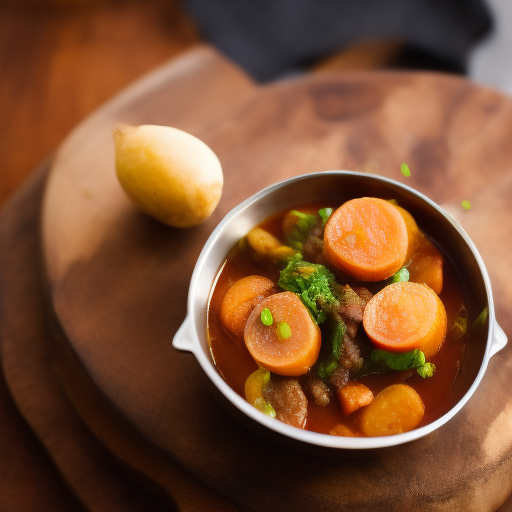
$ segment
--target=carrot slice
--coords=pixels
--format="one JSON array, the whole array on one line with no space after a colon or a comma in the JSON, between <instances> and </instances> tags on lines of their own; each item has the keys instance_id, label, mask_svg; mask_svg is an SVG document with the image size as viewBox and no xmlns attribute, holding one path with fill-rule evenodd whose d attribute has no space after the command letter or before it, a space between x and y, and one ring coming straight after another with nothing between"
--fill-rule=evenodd
<instances>
[{"instance_id":1,"label":"carrot slice","mask_svg":"<svg viewBox=\"0 0 512 512\"><path fill-rule=\"evenodd\" d=\"M377 395L371 404L362 410L360 420L360 427L363 434L370 437L394 435L410 431L417 427L423 417L425 408L423 403L417 392L411 387L405 384L394 384L386 388Z\"/></svg>"},{"instance_id":2,"label":"carrot slice","mask_svg":"<svg viewBox=\"0 0 512 512\"><path fill-rule=\"evenodd\" d=\"M277 291L275 285L271 280L261 276L253 275L241 279L234 284L226 293L221 304L220 313L221 321L224 327L236 336L243 337L245 326L248 318L255 306L267 297Z\"/></svg>"},{"instance_id":3,"label":"carrot slice","mask_svg":"<svg viewBox=\"0 0 512 512\"><path fill-rule=\"evenodd\" d=\"M289 292L284 292L269 296L254 308L246 324L244 335L246 345L250 353L259 365L272 372L287 376L297 376L305 374L317 360L321 342L321 334L318 325L314 322L306 308L296 294ZM270 309L273 319L273 324L269 326L263 324L261 320L261 312L266 308Z\"/></svg>"},{"instance_id":4,"label":"carrot slice","mask_svg":"<svg viewBox=\"0 0 512 512\"><path fill-rule=\"evenodd\" d=\"M356 381L350 381L343 388L338 389L338 397L343 411L345 415L348 415L361 407L368 405L373 401L374 397L372 391L363 384Z\"/></svg>"},{"instance_id":5,"label":"carrot slice","mask_svg":"<svg viewBox=\"0 0 512 512\"><path fill-rule=\"evenodd\" d=\"M447 323L445 308L436 293L426 285L408 282L399 282L387 286L373 297L366 306L363 316L363 323L366 333L377 347L386 350L399 352L412 350L418 348L425 353L427 359L438 351L442 344L446 335Z\"/></svg>"},{"instance_id":6,"label":"carrot slice","mask_svg":"<svg viewBox=\"0 0 512 512\"><path fill-rule=\"evenodd\" d=\"M441 293L443 285L443 258L441 254L437 249L421 231L410 213L401 207L395 206L404 220L406 225L408 236L408 248L405 260L409 274L410 282L423 283L433 289L437 294Z\"/></svg>"},{"instance_id":7,"label":"carrot slice","mask_svg":"<svg viewBox=\"0 0 512 512\"><path fill-rule=\"evenodd\" d=\"M288 237L292 236L294 232L297 228L297 222L300 218L294 213L296 210L292 210L287 212L283 219L282 223L284 235ZM297 211L299 211L304 214L309 215L318 216L318 208L307 207L305 208L301 208Z\"/></svg>"},{"instance_id":8,"label":"carrot slice","mask_svg":"<svg viewBox=\"0 0 512 512\"><path fill-rule=\"evenodd\" d=\"M399 270L405 260L408 244L407 230L404 220L396 208L387 201L376 198L363 197L346 202L332 214L326 225L324 239L324 254L330 263L350 275L365 281L377 281L386 279Z\"/></svg>"}]
</instances>

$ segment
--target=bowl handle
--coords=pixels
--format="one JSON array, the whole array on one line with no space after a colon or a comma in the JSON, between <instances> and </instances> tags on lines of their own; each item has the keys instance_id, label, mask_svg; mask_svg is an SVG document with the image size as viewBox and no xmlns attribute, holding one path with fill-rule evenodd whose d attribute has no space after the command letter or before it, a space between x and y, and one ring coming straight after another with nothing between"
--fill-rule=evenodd
<instances>
[{"instance_id":1,"label":"bowl handle","mask_svg":"<svg viewBox=\"0 0 512 512\"><path fill-rule=\"evenodd\" d=\"M507 336L503 330L496 321L494 325L491 344L490 355L489 357L491 357L499 351L504 348L507 343Z\"/></svg>"},{"instance_id":2,"label":"bowl handle","mask_svg":"<svg viewBox=\"0 0 512 512\"><path fill-rule=\"evenodd\" d=\"M195 336L194 327L188 315L187 315L185 319L176 333L173 339L172 344L175 349L179 350L194 353L194 340Z\"/></svg>"}]
</instances>

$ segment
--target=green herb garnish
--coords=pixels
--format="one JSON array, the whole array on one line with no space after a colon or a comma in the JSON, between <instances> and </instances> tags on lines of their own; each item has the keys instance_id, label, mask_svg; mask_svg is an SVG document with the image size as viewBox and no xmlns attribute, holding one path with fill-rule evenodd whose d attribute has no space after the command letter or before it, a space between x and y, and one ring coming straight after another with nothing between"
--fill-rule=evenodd
<instances>
[{"instance_id":1,"label":"green herb garnish","mask_svg":"<svg viewBox=\"0 0 512 512\"><path fill-rule=\"evenodd\" d=\"M405 268L400 268L396 273L386 280L386 284L391 284L401 282L405 282L409 281L409 271Z\"/></svg>"},{"instance_id":2,"label":"green herb garnish","mask_svg":"<svg viewBox=\"0 0 512 512\"><path fill-rule=\"evenodd\" d=\"M288 323L286 322L279 322L277 326L276 332L279 339L280 340L286 339L290 337L291 337L292 333L291 329Z\"/></svg>"},{"instance_id":3,"label":"green herb garnish","mask_svg":"<svg viewBox=\"0 0 512 512\"><path fill-rule=\"evenodd\" d=\"M271 326L273 323L273 317L271 312L269 308L264 308L261 313L260 317L263 324L267 326Z\"/></svg>"},{"instance_id":4,"label":"green herb garnish","mask_svg":"<svg viewBox=\"0 0 512 512\"><path fill-rule=\"evenodd\" d=\"M471 209L472 206L470 201L468 200L463 200L461 203L461 205L464 210L468 210Z\"/></svg>"},{"instance_id":5,"label":"green herb garnish","mask_svg":"<svg viewBox=\"0 0 512 512\"><path fill-rule=\"evenodd\" d=\"M408 165L404 163L402 163L401 166L401 173L406 177L410 177L411 175L411 173Z\"/></svg>"},{"instance_id":6,"label":"green herb garnish","mask_svg":"<svg viewBox=\"0 0 512 512\"><path fill-rule=\"evenodd\" d=\"M332 214L333 213L333 209L331 208L322 208L324 209L320 209L319 212L318 212L322 220L322 223L325 227L325 225Z\"/></svg>"},{"instance_id":7,"label":"green herb garnish","mask_svg":"<svg viewBox=\"0 0 512 512\"><path fill-rule=\"evenodd\" d=\"M317 219L316 215L308 214L295 210L292 210L288 213L298 218L297 219L295 228L292 233L287 239L290 246L295 249L300 251L304 242L305 242L310 233L317 223Z\"/></svg>"},{"instance_id":8,"label":"green herb garnish","mask_svg":"<svg viewBox=\"0 0 512 512\"><path fill-rule=\"evenodd\" d=\"M344 338L346 331L346 325L341 319L336 325L332 341L332 351L335 359L338 360L340 359L343 350L344 344Z\"/></svg>"},{"instance_id":9,"label":"green herb garnish","mask_svg":"<svg viewBox=\"0 0 512 512\"><path fill-rule=\"evenodd\" d=\"M456 316L452 330L454 334L454 339L459 339L465 334L467 330L467 326L468 314L466 309L463 305L459 311L457 317Z\"/></svg>"},{"instance_id":10,"label":"green herb garnish","mask_svg":"<svg viewBox=\"0 0 512 512\"><path fill-rule=\"evenodd\" d=\"M319 378L323 380L327 380L334 372L338 367L338 365L337 361L331 360L319 364L317 373Z\"/></svg>"},{"instance_id":11,"label":"green herb garnish","mask_svg":"<svg viewBox=\"0 0 512 512\"><path fill-rule=\"evenodd\" d=\"M489 308L485 307L475 320L472 326L472 329L484 325L487 319L488 315L488 309Z\"/></svg>"},{"instance_id":12,"label":"green herb garnish","mask_svg":"<svg viewBox=\"0 0 512 512\"><path fill-rule=\"evenodd\" d=\"M424 365L418 368L417 369L417 373L423 378L432 377L436 369L435 365L432 363L425 363Z\"/></svg>"},{"instance_id":13,"label":"green herb garnish","mask_svg":"<svg viewBox=\"0 0 512 512\"><path fill-rule=\"evenodd\" d=\"M332 287L336 284L334 275L323 265L311 263L302 260L302 254L298 253L290 259L285 269L280 272L280 276L278 284L282 289L297 293L304 304L306 306L317 323L322 323L326 318L325 306L338 305L338 301L332 291Z\"/></svg>"},{"instance_id":14,"label":"green herb garnish","mask_svg":"<svg viewBox=\"0 0 512 512\"><path fill-rule=\"evenodd\" d=\"M432 376L435 370L435 365L425 362L425 354L417 348L411 351L403 353L396 353L383 350L373 350L370 355L371 361L380 365L386 369L400 371L415 368L422 377Z\"/></svg>"}]
</instances>

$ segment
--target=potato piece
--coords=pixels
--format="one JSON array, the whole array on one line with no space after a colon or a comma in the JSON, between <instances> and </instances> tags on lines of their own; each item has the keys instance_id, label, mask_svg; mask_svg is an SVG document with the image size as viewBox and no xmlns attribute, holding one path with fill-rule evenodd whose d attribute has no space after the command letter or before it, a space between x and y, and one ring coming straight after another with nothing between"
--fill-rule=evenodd
<instances>
[{"instance_id":1,"label":"potato piece","mask_svg":"<svg viewBox=\"0 0 512 512\"><path fill-rule=\"evenodd\" d=\"M410 431L417 427L424 415L424 405L418 393L411 387L405 384L394 384L386 388L377 395L371 404L370 404L361 412L360 423L360 427L363 434L370 437L394 435Z\"/></svg>"},{"instance_id":2,"label":"potato piece","mask_svg":"<svg viewBox=\"0 0 512 512\"><path fill-rule=\"evenodd\" d=\"M148 214L166 224L180 228L190 227L201 223L211 215L221 196L223 184L223 176L220 162L212 150L200 140L190 134L174 128L162 126L144 125L139 127L119 126L114 130L116 172L121 185L134 204Z\"/></svg>"},{"instance_id":3,"label":"potato piece","mask_svg":"<svg viewBox=\"0 0 512 512\"><path fill-rule=\"evenodd\" d=\"M277 260L285 260L294 256L296 251L290 247L281 244L279 240L267 231L259 227L254 227L247 235L247 241L251 247L257 254Z\"/></svg>"}]
</instances>

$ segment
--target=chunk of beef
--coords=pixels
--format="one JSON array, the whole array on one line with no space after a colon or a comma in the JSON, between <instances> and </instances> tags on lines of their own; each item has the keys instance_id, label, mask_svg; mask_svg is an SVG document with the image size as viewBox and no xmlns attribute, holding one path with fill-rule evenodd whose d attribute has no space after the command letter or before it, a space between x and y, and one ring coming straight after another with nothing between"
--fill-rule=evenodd
<instances>
[{"instance_id":1,"label":"chunk of beef","mask_svg":"<svg viewBox=\"0 0 512 512\"><path fill-rule=\"evenodd\" d=\"M348 284L342 287L342 296L337 310L344 320L352 320L358 324L362 321L364 309L366 305L366 303Z\"/></svg>"},{"instance_id":2,"label":"chunk of beef","mask_svg":"<svg viewBox=\"0 0 512 512\"><path fill-rule=\"evenodd\" d=\"M314 399L316 404L323 407L329 404L330 400L330 392L328 386L324 382L319 379L311 379L308 383L309 391Z\"/></svg>"},{"instance_id":3,"label":"chunk of beef","mask_svg":"<svg viewBox=\"0 0 512 512\"><path fill-rule=\"evenodd\" d=\"M343 388L348 383L349 379L349 370L343 366L339 366L332 374L330 377L330 381L333 386L338 390Z\"/></svg>"},{"instance_id":4,"label":"chunk of beef","mask_svg":"<svg viewBox=\"0 0 512 512\"><path fill-rule=\"evenodd\" d=\"M277 419L289 425L299 428L305 428L307 421L307 410L308 402L300 384L296 379L278 379L272 378L267 384L263 393L264 398L271 404L275 411Z\"/></svg>"},{"instance_id":5,"label":"chunk of beef","mask_svg":"<svg viewBox=\"0 0 512 512\"><path fill-rule=\"evenodd\" d=\"M352 370L356 370L361 368L363 364L363 359L361 356L361 350L356 340L347 332L344 337L344 345L342 353L339 362L341 366L347 369Z\"/></svg>"},{"instance_id":6,"label":"chunk of beef","mask_svg":"<svg viewBox=\"0 0 512 512\"><path fill-rule=\"evenodd\" d=\"M364 302L366 307L366 305L373 296L373 295L367 288L360 286L358 287L354 287L353 290Z\"/></svg>"}]
</instances>

